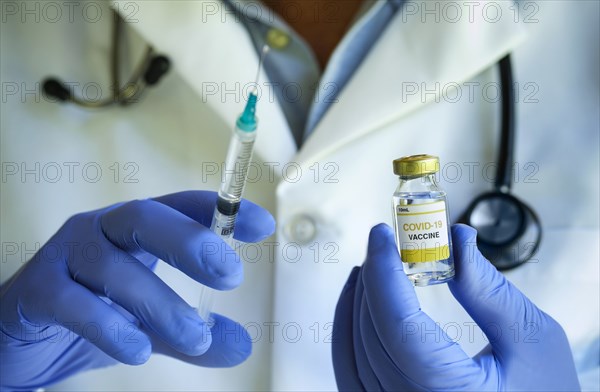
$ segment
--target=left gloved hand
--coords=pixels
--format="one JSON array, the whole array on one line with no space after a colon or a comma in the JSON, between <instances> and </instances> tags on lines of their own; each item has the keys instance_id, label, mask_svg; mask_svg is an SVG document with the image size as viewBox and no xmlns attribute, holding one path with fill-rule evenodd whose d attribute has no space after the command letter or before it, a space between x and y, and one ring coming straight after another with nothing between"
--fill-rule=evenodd
<instances>
[{"instance_id":1,"label":"left gloved hand","mask_svg":"<svg viewBox=\"0 0 600 392\"><path fill-rule=\"evenodd\" d=\"M466 225L455 225L452 229L456 275L448 285L452 293L486 334L491 343L473 358L466 355L459 345L451 340L431 318L421 310L413 286L404 272L391 229L383 224L371 229L367 258L364 266L353 270L339 299L334 323L333 360L337 383L340 390L441 390L451 391L542 390L580 390L569 344L562 328L557 322L538 308L489 263L475 247L476 231Z\"/></svg>"},{"instance_id":2,"label":"left gloved hand","mask_svg":"<svg viewBox=\"0 0 600 392\"><path fill-rule=\"evenodd\" d=\"M153 352L167 355L199 366L228 367L242 363L251 353L251 341L244 327L227 317L212 313L214 324L211 328L179 295L152 271L158 257L194 280L220 290L232 290L243 281L243 264L233 249L209 229L217 198L216 192L187 191L150 199L133 201L75 215L69 219L20 271L0 287L0 390L32 390L50 385L79 372L119 363L135 365L145 363ZM275 223L269 212L245 199L241 204L236 224L235 239L247 242L260 241L273 233Z\"/></svg>"}]
</instances>

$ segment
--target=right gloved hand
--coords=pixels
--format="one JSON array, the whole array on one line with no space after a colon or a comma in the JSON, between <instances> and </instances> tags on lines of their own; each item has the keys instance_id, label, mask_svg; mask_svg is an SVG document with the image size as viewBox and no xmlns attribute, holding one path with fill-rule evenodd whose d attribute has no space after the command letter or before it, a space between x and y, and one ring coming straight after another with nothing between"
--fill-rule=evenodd
<instances>
[{"instance_id":1,"label":"right gloved hand","mask_svg":"<svg viewBox=\"0 0 600 392\"><path fill-rule=\"evenodd\" d=\"M162 353L200 366L219 367L233 366L245 360L251 352L251 340L242 326L222 316L213 314L215 325L210 329L196 312L152 271L158 257L201 283L220 290L236 288L243 280L242 264L236 253L209 229L216 201L215 192L189 191L146 200L133 201L73 216L61 228L36 254L31 260L0 288L0 385L2 389L29 390L49 385L83 370L106 366L120 362L133 365L145 363L152 352ZM274 219L267 211L247 201L242 201L236 224L235 239L247 242L261 241L274 232Z\"/></svg>"},{"instance_id":2,"label":"right gloved hand","mask_svg":"<svg viewBox=\"0 0 600 392\"><path fill-rule=\"evenodd\" d=\"M466 225L454 225L452 231L456 276L449 284L450 291L486 334L490 344L474 357L470 357L444 332L442 327L421 310L414 288L404 272L391 229L385 225L378 225L371 230L366 261L362 268L354 268L340 297L336 311L333 332L333 363L339 390L448 391L505 391L575 391L580 389L568 340L562 327L553 319L538 308L487 261L476 248L476 231Z\"/></svg>"}]
</instances>

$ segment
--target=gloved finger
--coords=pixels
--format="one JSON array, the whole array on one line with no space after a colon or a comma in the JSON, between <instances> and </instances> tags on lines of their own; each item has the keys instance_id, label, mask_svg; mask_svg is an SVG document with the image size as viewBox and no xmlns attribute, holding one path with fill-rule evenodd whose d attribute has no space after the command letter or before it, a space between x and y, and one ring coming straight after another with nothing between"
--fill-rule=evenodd
<instances>
[{"instance_id":1,"label":"gloved finger","mask_svg":"<svg viewBox=\"0 0 600 392\"><path fill-rule=\"evenodd\" d=\"M360 269L359 267L355 267L350 274L348 279L343 289L336 307L334 319L332 346L332 355L334 371L337 385L339 390L344 391L356 390L361 391L365 390L359 378L355 358L352 323L353 323L353 310L356 282Z\"/></svg>"},{"instance_id":2,"label":"gloved finger","mask_svg":"<svg viewBox=\"0 0 600 392\"><path fill-rule=\"evenodd\" d=\"M362 275L363 271L362 267L359 271L356 282L355 293L353 304L352 322L353 342L356 364L360 380L367 391L384 391L372 367L373 364L369 361L363 344L362 333L360 326L360 308L364 294L364 289Z\"/></svg>"},{"instance_id":3,"label":"gloved finger","mask_svg":"<svg viewBox=\"0 0 600 392\"><path fill-rule=\"evenodd\" d=\"M235 225L234 238L240 241L247 242L259 242L272 235L275 229L275 221L271 214L263 208L245 199L241 203ZM216 205L217 193L209 191L186 191L153 198L157 201L177 210L207 227L211 226L213 213Z\"/></svg>"},{"instance_id":4,"label":"gloved finger","mask_svg":"<svg viewBox=\"0 0 600 392\"><path fill-rule=\"evenodd\" d=\"M101 227L105 235L113 244L130 253L134 254L144 251L152 254L180 270L198 282L220 290L234 289L243 281L243 266L236 252L219 237L206 227L178 211L154 200L137 200L126 203L103 214L101 218Z\"/></svg>"},{"instance_id":5,"label":"gloved finger","mask_svg":"<svg viewBox=\"0 0 600 392\"><path fill-rule=\"evenodd\" d=\"M518 333L523 336L544 330L550 318L541 311L524 295L513 285L481 254L476 245L476 230L466 225L458 224L452 227L452 235L456 274L454 279L449 284L450 291L484 332L495 350L501 353L518 345L521 340L515 341L515 328L519 329Z\"/></svg>"},{"instance_id":6,"label":"gloved finger","mask_svg":"<svg viewBox=\"0 0 600 392\"><path fill-rule=\"evenodd\" d=\"M235 366L243 362L250 356L252 349L252 343L251 338L243 326L225 317L218 314L212 313L213 318L215 323L211 329L212 343L208 351L201 355L197 356L186 355L173 349L156 336L152 336L153 351L165 355L199 366L208 367L230 367Z\"/></svg>"},{"instance_id":7,"label":"gloved finger","mask_svg":"<svg viewBox=\"0 0 600 392\"><path fill-rule=\"evenodd\" d=\"M407 390L414 391L423 390L422 386L410 379L394 362L383 345L378 336L372 320L366 297L364 295L360 309L360 321L362 341L368 358L370 363L374 364L373 369L384 390Z\"/></svg>"},{"instance_id":8,"label":"gloved finger","mask_svg":"<svg viewBox=\"0 0 600 392\"><path fill-rule=\"evenodd\" d=\"M26 318L28 322L39 324L52 324L56 323L82 337L116 360L131 365L137 365L147 362L151 353L151 345L149 337L136 326L86 288L66 277L58 278L35 295L33 300L22 301L20 309L22 316ZM52 340L48 336L39 335ZM61 338L72 339L68 337Z\"/></svg>"},{"instance_id":9,"label":"gloved finger","mask_svg":"<svg viewBox=\"0 0 600 392\"><path fill-rule=\"evenodd\" d=\"M69 267L72 276L84 286L97 293L105 296L119 305L132 314L149 330L154 332L175 349L190 355L198 355L204 353L210 345L211 341L210 333L205 323L191 306L190 306L155 274L132 256L117 248L104 239L101 243L103 255L113 255L114 259L91 262L87 261L71 263Z\"/></svg>"},{"instance_id":10,"label":"gloved finger","mask_svg":"<svg viewBox=\"0 0 600 392\"><path fill-rule=\"evenodd\" d=\"M364 291L377 336L395 364L410 379L424 386L424 380L428 380L427 389L451 389L453 381L459 384L466 379L483 386L482 380L478 380L481 374L475 362L454 342L444 332L429 316L422 312L412 284L405 275L395 243L392 230L387 225L381 224L372 229L370 234L367 259L363 267L363 275Z\"/></svg>"}]
</instances>

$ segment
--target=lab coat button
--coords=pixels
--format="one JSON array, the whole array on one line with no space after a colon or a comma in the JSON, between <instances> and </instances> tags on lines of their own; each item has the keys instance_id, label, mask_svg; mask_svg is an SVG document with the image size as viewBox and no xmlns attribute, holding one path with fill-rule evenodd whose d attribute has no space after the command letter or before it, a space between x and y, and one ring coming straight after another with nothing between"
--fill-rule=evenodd
<instances>
[{"instance_id":1,"label":"lab coat button","mask_svg":"<svg viewBox=\"0 0 600 392\"><path fill-rule=\"evenodd\" d=\"M290 39L289 35L283 31L279 29L275 28L271 28L267 33L266 39L267 43L272 49L281 50L288 46Z\"/></svg>"},{"instance_id":2,"label":"lab coat button","mask_svg":"<svg viewBox=\"0 0 600 392\"><path fill-rule=\"evenodd\" d=\"M285 228L285 233L288 238L291 242L295 242L301 245L307 244L315 238L317 231L315 220L309 216L304 214L299 214L292 218Z\"/></svg>"}]
</instances>

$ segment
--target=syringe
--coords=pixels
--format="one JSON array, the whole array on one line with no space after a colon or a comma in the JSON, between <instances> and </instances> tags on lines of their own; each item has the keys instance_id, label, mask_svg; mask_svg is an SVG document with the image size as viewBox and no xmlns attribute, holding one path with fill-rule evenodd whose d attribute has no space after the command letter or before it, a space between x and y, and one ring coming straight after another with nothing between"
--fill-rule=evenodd
<instances>
[{"instance_id":1,"label":"syringe","mask_svg":"<svg viewBox=\"0 0 600 392\"><path fill-rule=\"evenodd\" d=\"M233 135L230 141L225 164L225 170L219 192L211 226L211 230L220 236L227 243L232 247L235 221L240 205L250 163L252 156L254 143L256 138L257 120L255 115L257 99L257 91L255 87L250 93L244 111L237 119ZM212 309L214 290L206 286L201 286L198 314L211 325L213 320L210 315ZM269 47L265 45L262 50L255 85L258 86L258 78L265 55L269 51Z\"/></svg>"}]
</instances>

